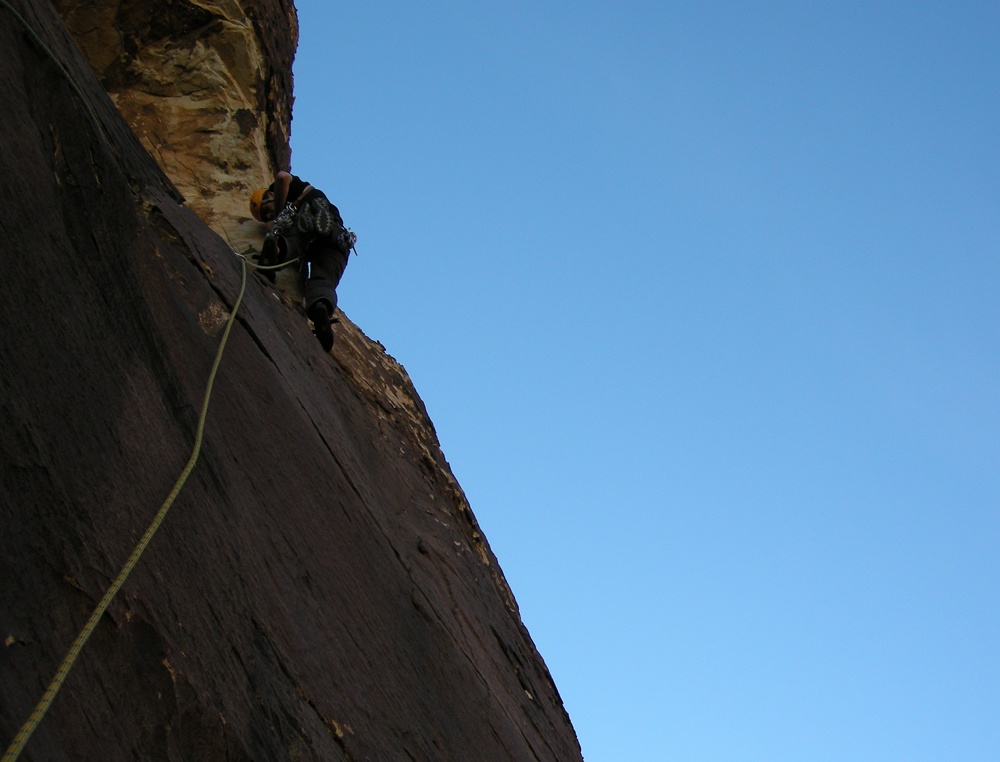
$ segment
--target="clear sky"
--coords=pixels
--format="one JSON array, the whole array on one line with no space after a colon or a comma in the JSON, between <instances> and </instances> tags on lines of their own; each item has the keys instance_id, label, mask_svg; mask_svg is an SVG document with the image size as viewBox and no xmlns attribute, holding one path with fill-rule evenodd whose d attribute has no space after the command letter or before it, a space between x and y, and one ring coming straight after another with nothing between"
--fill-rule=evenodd
<instances>
[{"instance_id":1,"label":"clear sky","mask_svg":"<svg viewBox=\"0 0 1000 762\"><path fill-rule=\"evenodd\" d=\"M672 2L668 0L513 0L505 3L296 0L301 26L292 135L293 171L329 193L360 240L339 292L343 310L408 369L436 425L442 446L518 598L523 618L553 675L589 762L693 760L998 760L1000 750L1000 2L984 2Z\"/></svg>"}]
</instances>

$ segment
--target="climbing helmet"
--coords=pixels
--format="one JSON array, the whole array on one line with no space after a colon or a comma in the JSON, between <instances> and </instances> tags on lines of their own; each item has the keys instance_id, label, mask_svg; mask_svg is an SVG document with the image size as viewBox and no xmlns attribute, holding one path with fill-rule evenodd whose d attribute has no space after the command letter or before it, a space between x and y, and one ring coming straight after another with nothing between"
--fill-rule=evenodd
<instances>
[{"instance_id":1,"label":"climbing helmet","mask_svg":"<svg viewBox=\"0 0 1000 762\"><path fill-rule=\"evenodd\" d=\"M261 214L261 207L268 190L267 188L259 188L251 196L249 204L250 211L253 217L259 221L263 221Z\"/></svg>"}]
</instances>

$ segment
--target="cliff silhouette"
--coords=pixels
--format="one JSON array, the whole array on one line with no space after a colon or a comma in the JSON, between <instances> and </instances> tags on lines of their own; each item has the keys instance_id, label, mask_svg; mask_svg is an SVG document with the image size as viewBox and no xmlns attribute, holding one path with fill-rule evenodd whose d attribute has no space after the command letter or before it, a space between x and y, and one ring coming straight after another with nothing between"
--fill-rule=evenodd
<instances>
[{"instance_id":1,"label":"cliff silhouette","mask_svg":"<svg viewBox=\"0 0 1000 762\"><path fill-rule=\"evenodd\" d=\"M425 409L404 368L341 313L334 353L326 355L310 332L296 295L251 272L215 380L199 459L158 532L100 621L20 758L38 760L579 760L582 753L556 688L519 615L514 597L441 448ZM5 0L0 8L3 203L0 212L3 249L0 361L0 744L4 749L28 717L69 647L153 518L191 453L206 383L243 279L243 259L262 232L243 210L251 182L288 165L292 59L296 36L294 6L280 0L152 3Z\"/></svg>"}]
</instances>

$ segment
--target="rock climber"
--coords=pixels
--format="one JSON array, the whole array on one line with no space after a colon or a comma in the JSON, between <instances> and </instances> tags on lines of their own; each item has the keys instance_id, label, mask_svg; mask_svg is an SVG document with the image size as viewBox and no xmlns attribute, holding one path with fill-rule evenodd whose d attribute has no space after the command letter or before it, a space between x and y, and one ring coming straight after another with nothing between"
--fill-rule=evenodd
<instances>
[{"instance_id":1,"label":"rock climber","mask_svg":"<svg viewBox=\"0 0 1000 762\"><path fill-rule=\"evenodd\" d=\"M270 186L255 191L250 198L250 212L256 220L271 224L258 260L265 267L298 258L308 318L313 322L315 334L326 352L330 352L335 341L331 323L337 303L337 289L356 239L355 235L345 227L339 211L320 190L288 172L279 171ZM273 270L266 273L273 282Z\"/></svg>"}]
</instances>

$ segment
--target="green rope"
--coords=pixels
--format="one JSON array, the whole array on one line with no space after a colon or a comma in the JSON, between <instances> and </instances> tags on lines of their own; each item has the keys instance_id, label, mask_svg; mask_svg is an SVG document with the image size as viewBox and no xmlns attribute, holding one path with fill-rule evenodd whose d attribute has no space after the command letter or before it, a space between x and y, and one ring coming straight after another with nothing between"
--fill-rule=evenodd
<instances>
[{"instance_id":1,"label":"green rope","mask_svg":"<svg viewBox=\"0 0 1000 762\"><path fill-rule=\"evenodd\" d=\"M246 264L253 270L268 271L282 269L298 262L299 262L299 258L288 259L276 265L266 266L251 262L244 257L244 255L238 254L236 255L243 258Z\"/></svg>"},{"instance_id":2,"label":"green rope","mask_svg":"<svg viewBox=\"0 0 1000 762\"><path fill-rule=\"evenodd\" d=\"M292 260L273 266L263 266L250 262L242 255L238 255L243 262L240 291L224 331L207 383L197 427L194 445L187 464L147 530L93 612L91 616L71 646L39 702L6 751L0 762L14 762L47 712L82 650L105 612L136 565L165 518L167 513L186 482L199 457L211 393L224 350L245 292L247 266L257 270L277 270L298 261ZM30 37L49 57L80 99L101 136L110 143L103 125L90 105L87 97L62 63L28 23L7 0L0 0L0 5L11 13Z\"/></svg>"},{"instance_id":3,"label":"green rope","mask_svg":"<svg viewBox=\"0 0 1000 762\"><path fill-rule=\"evenodd\" d=\"M106 592L77 638L70 647L51 682L29 718L24 724L2 758L2 762L14 762L51 705L82 649L90 637L100 619L130 574L164 519L169 509L180 492L199 457L210 398L215 379L231 329L245 292L248 261L242 255L238 255L243 261L241 285L238 297L226 325L208 380L199 417L193 449L187 464L147 530L118 575ZM256 269L265 269L251 264Z\"/></svg>"}]
</instances>

